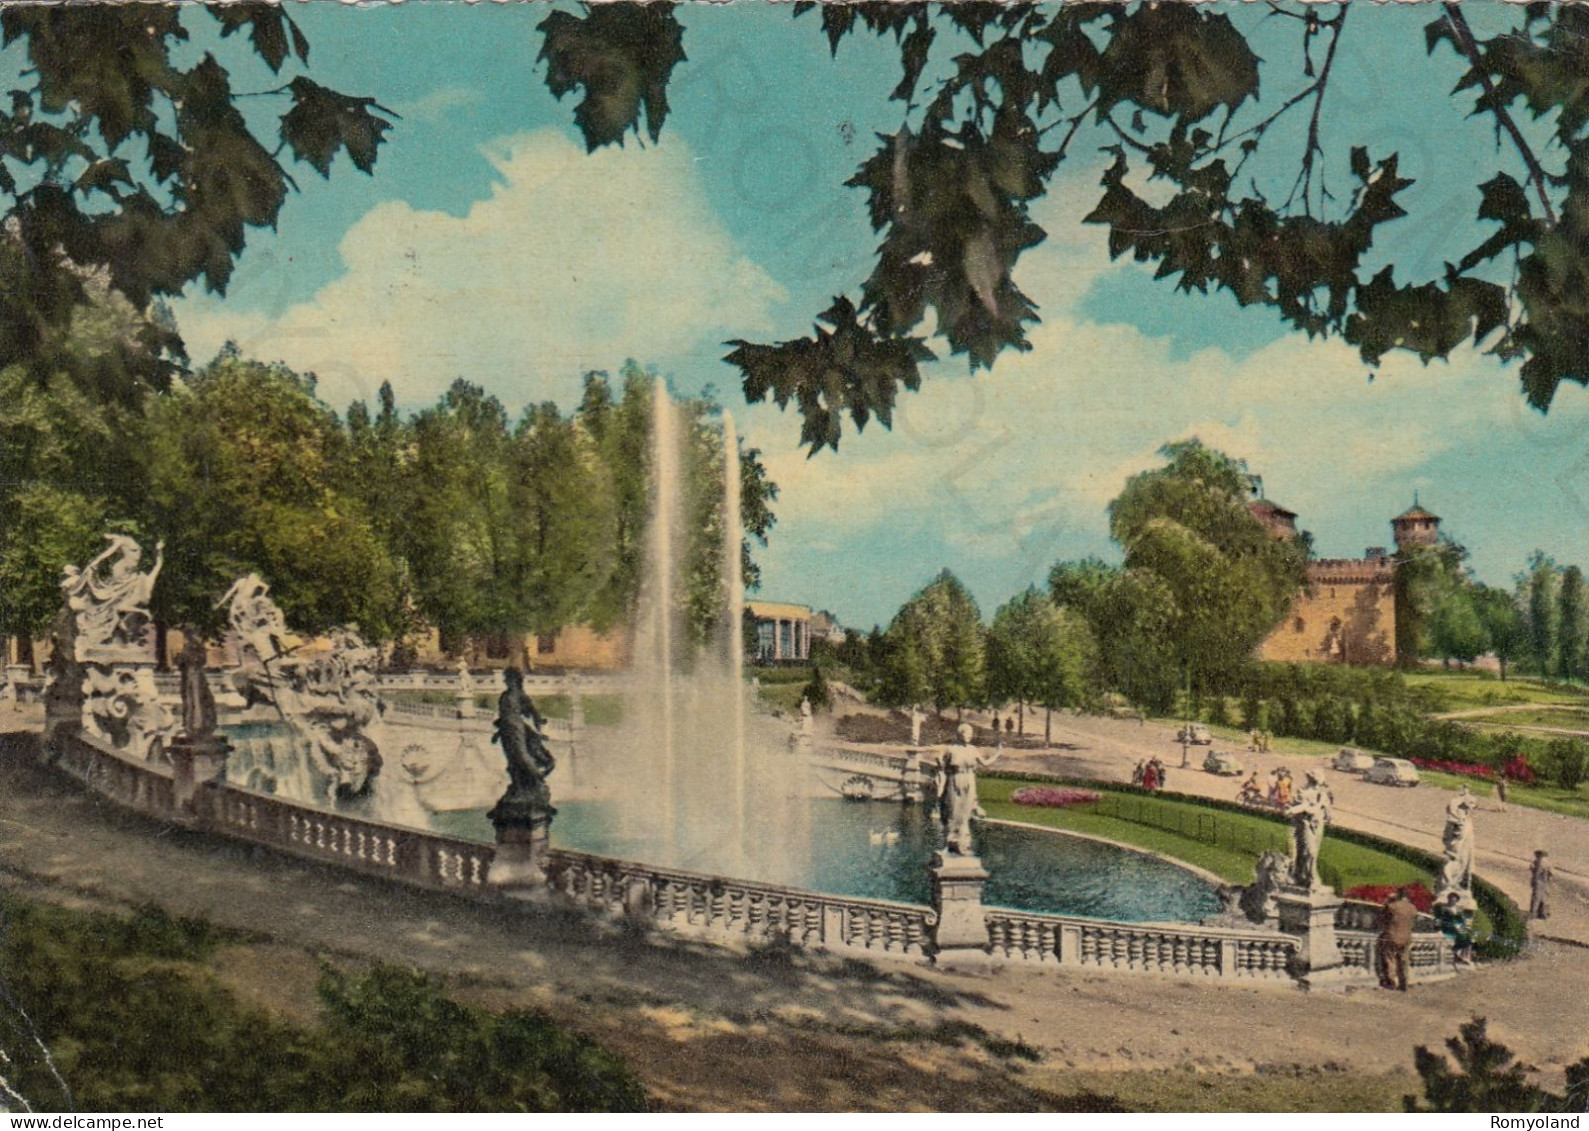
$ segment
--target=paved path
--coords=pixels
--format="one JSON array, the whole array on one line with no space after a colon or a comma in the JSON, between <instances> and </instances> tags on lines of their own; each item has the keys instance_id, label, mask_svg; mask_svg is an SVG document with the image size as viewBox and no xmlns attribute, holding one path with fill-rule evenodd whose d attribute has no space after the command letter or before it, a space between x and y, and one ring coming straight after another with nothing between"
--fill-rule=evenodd
<instances>
[{"instance_id":1,"label":"paved path","mask_svg":"<svg viewBox=\"0 0 1589 1131\"><path fill-rule=\"evenodd\" d=\"M1414 1045L1439 1046L1474 1011L1489 1015L1492 1031L1560 1088L1563 1066L1589 1054L1581 1004L1589 979L1589 950L1544 944L1514 963L1499 964L1404 995L1370 989L1307 997L1288 987L1254 987L1081 971L1010 967L985 980L946 975L912 964L867 963L796 952L735 953L601 926L584 916L545 909L510 911L401 887L125 815L64 776L33 764L30 735L0 736L0 881L26 894L76 906L117 908L149 903L255 934L256 942L224 951L218 963L225 984L273 1009L312 1017L318 960L383 959L444 973L459 993L495 1006L532 1005L605 1040L629 1058L663 1106L677 1108L800 1110L1035 1109L1049 1103L1073 1070L1308 1075L1409 1070ZM920 1037L943 1022L967 1023L1040 1050L1037 1065L992 1058L973 1040L960 1049ZM1112 762L1104 744L1134 751L1137 742L1065 722L1089 767Z\"/></svg>"}]
</instances>

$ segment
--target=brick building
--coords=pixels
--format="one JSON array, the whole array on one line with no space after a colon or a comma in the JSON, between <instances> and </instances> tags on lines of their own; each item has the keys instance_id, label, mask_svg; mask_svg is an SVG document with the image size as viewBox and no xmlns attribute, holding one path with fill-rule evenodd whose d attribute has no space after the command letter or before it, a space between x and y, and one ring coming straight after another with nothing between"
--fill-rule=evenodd
<instances>
[{"instance_id":1,"label":"brick building","mask_svg":"<svg viewBox=\"0 0 1589 1131\"><path fill-rule=\"evenodd\" d=\"M1369 547L1359 559L1318 559L1307 564L1307 588L1297 596L1287 615L1258 647L1259 660L1298 663L1343 663L1365 665L1390 665L1396 661L1396 619L1395 586L1397 558L1381 547ZM1432 544L1438 539L1439 517L1418 506L1416 500L1412 508L1391 520L1398 555L1415 546ZM1252 513L1279 539L1296 534L1295 514L1263 498L1249 503Z\"/></svg>"}]
</instances>

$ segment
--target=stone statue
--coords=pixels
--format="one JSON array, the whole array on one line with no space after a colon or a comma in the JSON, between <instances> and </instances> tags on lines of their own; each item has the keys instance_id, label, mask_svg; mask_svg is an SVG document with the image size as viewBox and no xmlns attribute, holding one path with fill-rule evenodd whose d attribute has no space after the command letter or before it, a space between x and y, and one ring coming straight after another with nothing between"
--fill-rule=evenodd
<instances>
[{"instance_id":1,"label":"stone statue","mask_svg":"<svg viewBox=\"0 0 1589 1131\"><path fill-rule=\"evenodd\" d=\"M918 747L921 743L921 730L923 719L922 713L917 706L913 704L910 711L910 744Z\"/></svg>"},{"instance_id":2,"label":"stone statue","mask_svg":"<svg viewBox=\"0 0 1589 1131\"><path fill-rule=\"evenodd\" d=\"M1317 871L1318 856L1325 830L1330 820L1331 795L1317 771L1309 771L1306 776L1306 783L1284 812L1292 821L1292 849L1289 880L1292 886L1311 892L1323 886Z\"/></svg>"},{"instance_id":3,"label":"stone statue","mask_svg":"<svg viewBox=\"0 0 1589 1131\"><path fill-rule=\"evenodd\" d=\"M190 741L200 741L212 736L218 723L215 701L206 676L207 650L205 642L191 628L185 632L184 647L178 658L182 719L181 734Z\"/></svg>"},{"instance_id":4,"label":"stone statue","mask_svg":"<svg viewBox=\"0 0 1589 1131\"><path fill-rule=\"evenodd\" d=\"M1474 856L1474 838L1471 813L1477 808L1477 799L1465 784L1447 805L1442 840L1445 858L1438 884L1437 896L1442 897L1449 892L1467 893L1471 887Z\"/></svg>"},{"instance_id":5,"label":"stone statue","mask_svg":"<svg viewBox=\"0 0 1589 1131\"><path fill-rule=\"evenodd\" d=\"M1287 881L1289 870L1286 858L1274 850L1266 850L1256 864L1253 882L1240 890L1239 904L1242 914L1251 922L1263 922L1278 915L1276 896L1282 885Z\"/></svg>"},{"instance_id":6,"label":"stone statue","mask_svg":"<svg viewBox=\"0 0 1589 1131\"><path fill-rule=\"evenodd\" d=\"M155 561L148 573L138 571L143 550L135 540L122 534L107 534L108 547L83 567L64 566L60 587L76 620L75 645L79 661L97 658L106 650L141 650L150 620L147 606L163 562L163 542L157 543Z\"/></svg>"},{"instance_id":7,"label":"stone statue","mask_svg":"<svg viewBox=\"0 0 1589 1131\"><path fill-rule=\"evenodd\" d=\"M218 604L228 605L227 621L240 640L244 665L231 676L246 703L274 706L308 746L310 760L336 797L347 798L364 794L383 763L378 746L363 732L382 712L374 670L379 661L379 649L367 645L356 629L347 625L329 633L330 651L310 659L297 654L297 648L287 645L288 632L284 616L269 595L269 584L252 572L235 582Z\"/></svg>"},{"instance_id":8,"label":"stone statue","mask_svg":"<svg viewBox=\"0 0 1589 1131\"><path fill-rule=\"evenodd\" d=\"M160 702L153 675L154 658L145 641L150 619L148 603L163 560L163 543L157 544L155 561L149 572L141 572L142 551L137 542L124 534L106 534L108 547L82 567L65 566L60 584L72 622L72 654L77 666L82 705L80 719L84 734L145 759L163 755L164 741L175 728L176 721Z\"/></svg>"},{"instance_id":9,"label":"stone statue","mask_svg":"<svg viewBox=\"0 0 1589 1131\"><path fill-rule=\"evenodd\" d=\"M93 663L84 667L84 701L82 721L85 732L137 757L153 760L164 754L164 742L176 730L176 721L160 701L151 665L108 665Z\"/></svg>"},{"instance_id":10,"label":"stone statue","mask_svg":"<svg viewBox=\"0 0 1589 1131\"><path fill-rule=\"evenodd\" d=\"M522 672L510 666L504 673L505 688L499 699L494 741L502 746L510 778L509 788L488 815L496 825L510 824L519 826L548 825L556 810L552 805L546 779L555 768L555 760L546 746L543 736L545 721L523 689Z\"/></svg>"},{"instance_id":11,"label":"stone statue","mask_svg":"<svg viewBox=\"0 0 1589 1131\"><path fill-rule=\"evenodd\" d=\"M501 743L509 775L509 787L487 815L495 827L497 847L486 878L490 884L515 889L517 895L541 887L546 882L545 864L549 848L549 828L556 811L546 781L556 764L544 741L544 721L523 689L522 672L510 667L504 673L504 690L498 700L498 714L493 741Z\"/></svg>"},{"instance_id":12,"label":"stone statue","mask_svg":"<svg viewBox=\"0 0 1589 1131\"><path fill-rule=\"evenodd\" d=\"M237 580L216 604L217 609L223 604L228 606L228 622L245 651L251 651L258 662L267 665L290 650L286 644L287 630L284 615L269 596L269 585L256 573L250 573Z\"/></svg>"},{"instance_id":13,"label":"stone statue","mask_svg":"<svg viewBox=\"0 0 1589 1131\"><path fill-rule=\"evenodd\" d=\"M974 732L968 723L959 728L956 744L943 751L935 778L941 823L948 853L957 856L974 856L970 821L977 814L976 791L976 771L995 762L1003 748L988 756L978 756L970 743Z\"/></svg>"},{"instance_id":14,"label":"stone statue","mask_svg":"<svg viewBox=\"0 0 1589 1131\"><path fill-rule=\"evenodd\" d=\"M474 696L476 686L465 658L460 657L457 667L458 672L459 692L460 696Z\"/></svg>"}]
</instances>

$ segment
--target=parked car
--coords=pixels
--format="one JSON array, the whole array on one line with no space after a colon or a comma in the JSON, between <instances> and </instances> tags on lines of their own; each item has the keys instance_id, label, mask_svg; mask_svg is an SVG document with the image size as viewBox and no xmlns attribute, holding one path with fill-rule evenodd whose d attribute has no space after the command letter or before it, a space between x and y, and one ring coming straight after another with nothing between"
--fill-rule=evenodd
<instances>
[{"instance_id":1,"label":"parked car","mask_svg":"<svg viewBox=\"0 0 1589 1131\"><path fill-rule=\"evenodd\" d=\"M1380 784L1413 787L1419 784L1420 778L1416 767L1405 759L1378 757L1364 775L1364 781Z\"/></svg>"},{"instance_id":2,"label":"parked car","mask_svg":"<svg viewBox=\"0 0 1589 1131\"><path fill-rule=\"evenodd\" d=\"M1332 768L1341 771L1355 773L1366 773L1374 764L1376 760L1374 756L1356 748L1342 747L1332 762Z\"/></svg>"},{"instance_id":3,"label":"parked car","mask_svg":"<svg viewBox=\"0 0 1589 1131\"><path fill-rule=\"evenodd\" d=\"M1185 725L1177 732L1176 741L1191 745L1211 745L1213 740L1209 730L1205 725L1189 723Z\"/></svg>"},{"instance_id":4,"label":"parked car","mask_svg":"<svg viewBox=\"0 0 1589 1131\"><path fill-rule=\"evenodd\" d=\"M1211 750L1206 755L1202 768L1209 773L1224 776L1238 776L1244 771L1233 753Z\"/></svg>"}]
</instances>

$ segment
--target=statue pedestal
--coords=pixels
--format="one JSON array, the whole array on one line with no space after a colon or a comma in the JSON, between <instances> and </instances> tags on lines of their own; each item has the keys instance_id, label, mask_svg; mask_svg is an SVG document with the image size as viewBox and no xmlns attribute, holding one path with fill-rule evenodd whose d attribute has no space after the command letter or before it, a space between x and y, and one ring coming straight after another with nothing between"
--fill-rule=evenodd
<instances>
[{"instance_id":1,"label":"statue pedestal","mask_svg":"<svg viewBox=\"0 0 1589 1131\"><path fill-rule=\"evenodd\" d=\"M932 904L937 916L934 937L935 952L932 964L939 969L965 973L988 974L992 968L988 934L983 912L982 891L988 875L976 856L962 856L940 851L935 853L929 870L932 882Z\"/></svg>"},{"instance_id":2,"label":"statue pedestal","mask_svg":"<svg viewBox=\"0 0 1589 1131\"><path fill-rule=\"evenodd\" d=\"M549 850L549 828L555 809L541 799L515 795L511 788L488 814L496 829L496 851L486 878L487 885L507 889L507 893L521 898L533 898L540 893L549 893L545 864Z\"/></svg>"},{"instance_id":3,"label":"statue pedestal","mask_svg":"<svg viewBox=\"0 0 1589 1131\"><path fill-rule=\"evenodd\" d=\"M221 736L214 734L197 738L181 735L171 740L168 750L173 772L174 797L179 817L191 819L199 815L196 800L201 789L210 788L223 781L226 760L232 750L230 742Z\"/></svg>"},{"instance_id":4,"label":"statue pedestal","mask_svg":"<svg viewBox=\"0 0 1589 1131\"><path fill-rule=\"evenodd\" d=\"M509 889L508 894L531 898L537 891L545 891L547 882L544 866L549 848L548 827L528 828L498 826L496 850L485 882L495 887Z\"/></svg>"},{"instance_id":5,"label":"statue pedestal","mask_svg":"<svg viewBox=\"0 0 1589 1131\"><path fill-rule=\"evenodd\" d=\"M1279 931L1298 937L1299 945L1291 972L1305 990L1342 989L1349 972L1343 967L1335 931L1336 913L1344 901L1326 886L1313 889L1283 886L1276 895Z\"/></svg>"},{"instance_id":6,"label":"statue pedestal","mask_svg":"<svg viewBox=\"0 0 1589 1131\"><path fill-rule=\"evenodd\" d=\"M475 699L472 691L460 690L455 696L455 703L456 717L460 719L468 719L474 717L475 711Z\"/></svg>"}]
</instances>

